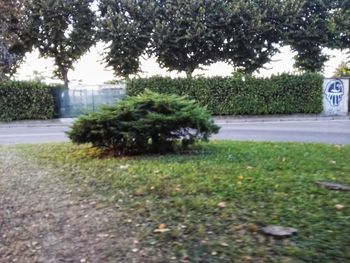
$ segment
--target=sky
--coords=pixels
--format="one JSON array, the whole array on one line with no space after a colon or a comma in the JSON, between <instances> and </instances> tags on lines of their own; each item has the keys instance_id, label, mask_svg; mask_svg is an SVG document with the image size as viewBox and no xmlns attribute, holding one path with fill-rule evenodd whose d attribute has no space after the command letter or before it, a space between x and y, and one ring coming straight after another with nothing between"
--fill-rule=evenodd
<instances>
[{"instance_id":1,"label":"sky","mask_svg":"<svg viewBox=\"0 0 350 263\"><path fill-rule=\"evenodd\" d=\"M93 47L75 64L74 69L69 72L69 78L71 83L87 85L91 85L102 84L107 81L114 80L113 72L105 68L103 61L103 46L101 43ZM45 77L44 81L50 83L61 82L51 78L54 67L54 63L52 59L39 58L39 51L35 51L27 55L25 61L21 66L17 72L16 79L23 80L29 80L34 78L34 72L37 72L40 76ZM289 47L282 47L279 53L272 57L272 62L265 66L265 69L260 70L259 76L269 76L273 74L277 74L287 72L294 73L293 64L293 55ZM146 59L142 59L142 77L147 77L156 75L169 76L173 77L180 76L184 77L185 73L169 72L165 69L161 69L157 63L155 58ZM193 75L216 76L229 76L233 71L232 66L220 62L204 68L203 70L196 70ZM347 54L338 50L325 50L326 54L330 55L330 59L326 64L323 74L327 77L331 77L336 67L343 61L347 59Z\"/></svg>"}]
</instances>

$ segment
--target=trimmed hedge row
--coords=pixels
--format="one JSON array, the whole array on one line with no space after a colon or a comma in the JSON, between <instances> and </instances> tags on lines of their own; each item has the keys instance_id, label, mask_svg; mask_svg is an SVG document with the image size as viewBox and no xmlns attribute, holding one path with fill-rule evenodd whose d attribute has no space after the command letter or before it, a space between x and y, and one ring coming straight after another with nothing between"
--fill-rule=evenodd
<instances>
[{"instance_id":1,"label":"trimmed hedge row","mask_svg":"<svg viewBox=\"0 0 350 263\"><path fill-rule=\"evenodd\" d=\"M154 77L143 79L136 79L130 80L127 84L127 95L136 95L147 89L158 92L167 93L172 93L182 95L187 95L203 106L207 106L210 111L215 115L251 115L274 114L313 113L321 113L323 109L322 102L322 95L323 75L312 73L307 73L302 75L294 75L284 74L267 78L258 78L250 76L236 75L229 77L220 77L206 78L202 77L194 78L178 78L174 79L161 77Z\"/></svg>"},{"instance_id":2,"label":"trimmed hedge row","mask_svg":"<svg viewBox=\"0 0 350 263\"><path fill-rule=\"evenodd\" d=\"M4 82L0 82L0 121L7 121L29 119L50 119L54 117L54 98L52 93L53 87L37 82L23 81L8 81Z\"/></svg>"}]
</instances>

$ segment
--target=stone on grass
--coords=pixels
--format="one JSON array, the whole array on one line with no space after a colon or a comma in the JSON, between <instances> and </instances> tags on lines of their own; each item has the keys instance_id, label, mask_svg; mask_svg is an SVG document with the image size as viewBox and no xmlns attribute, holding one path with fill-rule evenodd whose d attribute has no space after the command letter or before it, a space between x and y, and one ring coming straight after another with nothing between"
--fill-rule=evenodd
<instances>
[{"instance_id":1,"label":"stone on grass","mask_svg":"<svg viewBox=\"0 0 350 263\"><path fill-rule=\"evenodd\" d=\"M350 191L350 186L345 185L337 183L331 182L316 182L318 185L322 187L330 190L345 191Z\"/></svg>"},{"instance_id":2,"label":"stone on grass","mask_svg":"<svg viewBox=\"0 0 350 263\"><path fill-rule=\"evenodd\" d=\"M275 225L269 225L267 226L262 228L263 233L269 235L279 238L289 237L297 233L297 231L295 228L279 226Z\"/></svg>"}]
</instances>

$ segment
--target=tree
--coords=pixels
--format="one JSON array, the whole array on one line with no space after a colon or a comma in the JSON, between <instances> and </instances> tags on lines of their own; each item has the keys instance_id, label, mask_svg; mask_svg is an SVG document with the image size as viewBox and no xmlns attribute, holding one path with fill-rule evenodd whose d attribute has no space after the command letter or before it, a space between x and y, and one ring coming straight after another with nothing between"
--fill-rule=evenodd
<instances>
[{"instance_id":1,"label":"tree","mask_svg":"<svg viewBox=\"0 0 350 263\"><path fill-rule=\"evenodd\" d=\"M19 65L23 58L25 53L31 49L31 43L27 37L28 28L26 25L27 18L24 14L24 8L23 1L17 0L0 0L0 80L7 79L10 75L14 73L16 69Z\"/></svg>"},{"instance_id":2,"label":"tree","mask_svg":"<svg viewBox=\"0 0 350 263\"><path fill-rule=\"evenodd\" d=\"M294 23L290 26L288 35L285 43L291 45L293 51L296 52L295 61L295 67L303 71L320 72L324 68L324 63L328 60L328 56L322 52L323 48L329 46L330 37L329 24L332 9L336 1L332 0L305 0L303 6Z\"/></svg>"},{"instance_id":3,"label":"tree","mask_svg":"<svg viewBox=\"0 0 350 263\"><path fill-rule=\"evenodd\" d=\"M225 0L217 1L197 0L193 1L179 0L175 1L164 0L159 3L153 37L152 50L160 64L172 70L184 71L191 77L192 71L202 65L209 65L218 61L226 61L235 66L237 70L250 74L267 63L278 50L278 45L283 38L285 29L293 20L301 5L301 1L281 0L262 1L258 0L247 1L243 0Z\"/></svg>"},{"instance_id":4,"label":"tree","mask_svg":"<svg viewBox=\"0 0 350 263\"><path fill-rule=\"evenodd\" d=\"M159 65L170 70L185 71L188 77L192 75L193 71L201 65L208 65L219 60L219 51L224 39L222 33L223 22L220 17L224 8L224 1L192 0L194 1L180 0L174 1L170 0L158 1L158 8L156 14L154 30L152 37L152 54L156 55Z\"/></svg>"},{"instance_id":5,"label":"tree","mask_svg":"<svg viewBox=\"0 0 350 263\"><path fill-rule=\"evenodd\" d=\"M140 70L140 56L146 53L155 56L160 66L170 70L183 71L190 77L195 69L220 61L226 61L232 64L245 73L251 73L265 64L278 50L278 45L281 41L287 24L291 23L301 5L299 0L272 0L268 1L254 0L250 1L236 0L219 0L215 1L201 0L152 0L143 1L137 0L102 0L100 5L101 15L102 40L109 44L109 51L106 56L107 64L113 67L117 75L126 76L134 74Z\"/></svg>"},{"instance_id":6,"label":"tree","mask_svg":"<svg viewBox=\"0 0 350 263\"><path fill-rule=\"evenodd\" d=\"M153 27L154 1L150 0L101 0L99 7L101 13L100 22L100 30L99 38L103 41L108 44L107 51L105 54L105 60L108 66L112 67L117 76L127 77L140 71L140 58L145 52L150 42L151 34Z\"/></svg>"},{"instance_id":7,"label":"tree","mask_svg":"<svg viewBox=\"0 0 350 263\"><path fill-rule=\"evenodd\" d=\"M329 46L333 48L338 48L342 50L346 49L350 49L350 0L338 0L336 4L334 12L332 14L330 25L329 27L332 37L330 41Z\"/></svg>"},{"instance_id":8,"label":"tree","mask_svg":"<svg viewBox=\"0 0 350 263\"><path fill-rule=\"evenodd\" d=\"M95 43L95 27L96 17L95 13L91 10L90 6L93 0L32 0L27 2L28 10L30 14L30 23L32 30L32 35L36 40L35 45L39 50L41 56L54 58L56 67L55 75L64 81L65 87L68 87L68 71L73 68L73 64Z\"/></svg>"},{"instance_id":9,"label":"tree","mask_svg":"<svg viewBox=\"0 0 350 263\"><path fill-rule=\"evenodd\" d=\"M220 17L226 21L220 26L220 30L224 32L225 38L222 51L222 59L234 65L238 71L248 74L250 74L262 67L266 63L270 61L272 56L278 52L279 45L284 37L286 29L289 24L293 23L296 16L301 7L301 1L287 0L273 0L269 1L253 0L251 1L240 0L236 1L225 1L224 10L224 14Z\"/></svg>"},{"instance_id":10,"label":"tree","mask_svg":"<svg viewBox=\"0 0 350 263\"><path fill-rule=\"evenodd\" d=\"M350 77L350 62L343 62L345 61L341 62L339 66L335 69L334 76L337 77Z\"/></svg>"}]
</instances>

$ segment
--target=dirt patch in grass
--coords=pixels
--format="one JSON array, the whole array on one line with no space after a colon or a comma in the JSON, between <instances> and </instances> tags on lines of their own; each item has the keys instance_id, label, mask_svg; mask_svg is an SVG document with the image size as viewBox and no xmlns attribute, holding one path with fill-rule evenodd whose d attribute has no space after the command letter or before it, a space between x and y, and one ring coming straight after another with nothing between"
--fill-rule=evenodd
<instances>
[{"instance_id":1,"label":"dirt patch in grass","mask_svg":"<svg viewBox=\"0 0 350 263\"><path fill-rule=\"evenodd\" d=\"M115 206L107 205L95 196L83 196L83 189L70 187L56 175L56 171L48 169L44 170L22 158L11 148L1 148L0 155L0 262L137 262L144 262L143 253L138 247L138 242L131 228L124 221L124 216Z\"/></svg>"}]
</instances>

